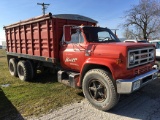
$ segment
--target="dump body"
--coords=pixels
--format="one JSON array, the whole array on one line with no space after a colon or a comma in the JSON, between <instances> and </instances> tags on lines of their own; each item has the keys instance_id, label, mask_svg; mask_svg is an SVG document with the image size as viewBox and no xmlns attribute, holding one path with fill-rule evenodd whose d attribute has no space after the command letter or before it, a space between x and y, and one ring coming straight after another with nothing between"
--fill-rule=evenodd
<instances>
[{"instance_id":1,"label":"dump body","mask_svg":"<svg viewBox=\"0 0 160 120\"><path fill-rule=\"evenodd\" d=\"M4 27L6 35L6 37L7 51L11 53L16 53L24 55L29 55L33 57L34 59L34 56L40 56L46 58L44 59L49 59L53 61L54 62L58 59L59 51L60 44L59 44L62 38L63 32L63 26L66 25L85 25L89 26L96 25L97 22L89 18L83 16L71 14L64 14L56 15L52 16L52 14L47 14L49 15L42 16L24 21L23 21L7 26Z\"/></svg>"}]
</instances>

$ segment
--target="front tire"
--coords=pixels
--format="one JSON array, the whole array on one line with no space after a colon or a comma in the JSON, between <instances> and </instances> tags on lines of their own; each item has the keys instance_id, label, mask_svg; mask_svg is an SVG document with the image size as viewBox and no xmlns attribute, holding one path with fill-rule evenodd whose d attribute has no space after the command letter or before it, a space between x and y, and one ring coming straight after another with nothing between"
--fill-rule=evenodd
<instances>
[{"instance_id":1,"label":"front tire","mask_svg":"<svg viewBox=\"0 0 160 120\"><path fill-rule=\"evenodd\" d=\"M109 110L110 109L116 105L119 99L119 94L117 94L115 84L114 86L113 80L111 74L101 69L93 69L89 71L88 71L84 77L82 86L83 88L83 92L88 101L95 107L98 109L105 111Z\"/></svg>"}]
</instances>

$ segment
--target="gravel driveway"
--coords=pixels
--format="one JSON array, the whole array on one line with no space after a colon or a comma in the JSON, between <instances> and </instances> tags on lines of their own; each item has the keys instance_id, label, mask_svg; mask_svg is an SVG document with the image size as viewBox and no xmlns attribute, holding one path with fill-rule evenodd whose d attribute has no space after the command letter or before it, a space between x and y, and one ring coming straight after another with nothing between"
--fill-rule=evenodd
<instances>
[{"instance_id":1,"label":"gravel driveway","mask_svg":"<svg viewBox=\"0 0 160 120\"><path fill-rule=\"evenodd\" d=\"M137 119L150 120L160 120L160 79L159 79L146 86L140 90L132 94L128 95L121 95L121 97L119 103L111 110L107 112L105 112L98 110L94 108L88 103L86 99L82 100L80 103L76 103L69 105L63 107L48 114L40 116L37 118L28 118L26 119L35 120L133 120Z\"/></svg>"}]
</instances>

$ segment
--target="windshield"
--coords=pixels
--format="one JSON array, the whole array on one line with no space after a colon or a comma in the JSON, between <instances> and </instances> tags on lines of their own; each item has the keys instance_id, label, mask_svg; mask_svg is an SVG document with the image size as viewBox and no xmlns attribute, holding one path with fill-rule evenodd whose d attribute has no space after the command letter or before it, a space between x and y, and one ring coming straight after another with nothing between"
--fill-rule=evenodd
<instances>
[{"instance_id":1,"label":"windshield","mask_svg":"<svg viewBox=\"0 0 160 120\"><path fill-rule=\"evenodd\" d=\"M88 42L96 42L100 43L111 42L120 42L120 40L111 32L112 31L106 28L94 27L84 27L83 29Z\"/></svg>"}]
</instances>

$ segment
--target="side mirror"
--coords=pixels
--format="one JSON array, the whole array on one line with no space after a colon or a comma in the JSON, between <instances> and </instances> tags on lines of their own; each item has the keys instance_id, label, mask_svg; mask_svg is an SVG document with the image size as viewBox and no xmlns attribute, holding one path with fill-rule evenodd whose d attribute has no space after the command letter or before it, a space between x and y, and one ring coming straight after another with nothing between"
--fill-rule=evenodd
<instances>
[{"instance_id":1,"label":"side mirror","mask_svg":"<svg viewBox=\"0 0 160 120\"><path fill-rule=\"evenodd\" d=\"M64 28L64 34L63 32L64 36L64 41L68 41L67 42L71 41L71 26L64 26L63 30Z\"/></svg>"}]
</instances>

